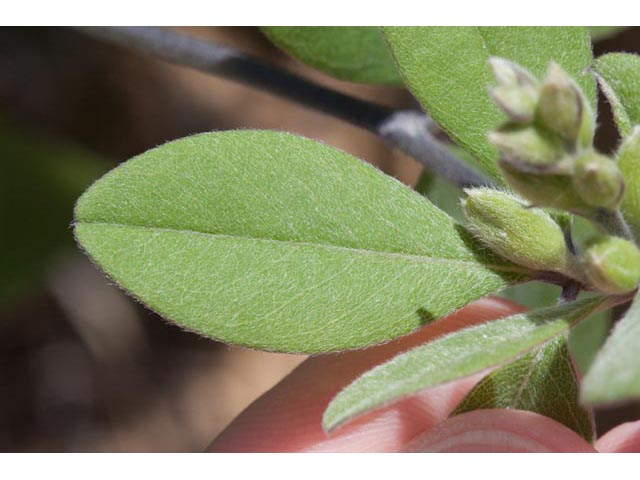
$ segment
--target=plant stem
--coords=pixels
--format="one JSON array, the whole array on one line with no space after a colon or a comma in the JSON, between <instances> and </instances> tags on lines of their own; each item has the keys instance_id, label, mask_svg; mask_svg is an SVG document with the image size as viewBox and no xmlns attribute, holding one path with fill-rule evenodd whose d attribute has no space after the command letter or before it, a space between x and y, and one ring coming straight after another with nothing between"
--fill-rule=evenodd
<instances>
[{"instance_id":1,"label":"plant stem","mask_svg":"<svg viewBox=\"0 0 640 480\"><path fill-rule=\"evenodd\" d=\"M419 111L398 111L332 90L250 56L238 50L160 27L73 27L89 35L138 52L153 55L167 61L240 82L333 116L378 135L388 144L414 157L428 170L461 187L467 187L491 184L490 180L460 159L434 137L429 129L436 126L431 119Z\"/></svg>"},{"instance_id":2,"label":"plant stem","mask_svg":"<svg viewBox=\"0 0 640 480\"><path fill-rule=\"evenodd\" d=\"M619 210L612 211L603 209L598 209L592 216L592 220L602 226L609 234L624 238L633 242L635 241L632 233L628 225Z\"/></svg>"}]
</instances>

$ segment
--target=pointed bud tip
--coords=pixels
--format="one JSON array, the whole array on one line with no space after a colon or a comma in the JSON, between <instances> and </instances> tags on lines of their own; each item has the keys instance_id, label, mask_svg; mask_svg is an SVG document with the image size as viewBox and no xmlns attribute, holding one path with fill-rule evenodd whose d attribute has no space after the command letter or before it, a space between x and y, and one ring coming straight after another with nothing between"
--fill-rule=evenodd
<instances>
[{"instance_id":1,"label":"pointed bud tip","mask_svg":"<svg viewBox=\"0 0 640 480\"><path fill-rule=\"evenodd\" d=\"M538 87L539 81L527 70L518 64L500 57L490 57L489 62L496 80L500 86Z\"/></svg>"},{"instance_id":2,"label":"pointed bud tip","mask_svg":"<svg viewBox=\"0 0 640 480\"><path fill-rule=\"evenodd\" d=\"M559 64L551 62L548 69L548 73L540 89L540 94L536 112L536 118L539 124L563 138L574 148L577 142L582 148L588 148L592 143L595 123L591 109L581 89Z\"/></svg>"}]
</instances>

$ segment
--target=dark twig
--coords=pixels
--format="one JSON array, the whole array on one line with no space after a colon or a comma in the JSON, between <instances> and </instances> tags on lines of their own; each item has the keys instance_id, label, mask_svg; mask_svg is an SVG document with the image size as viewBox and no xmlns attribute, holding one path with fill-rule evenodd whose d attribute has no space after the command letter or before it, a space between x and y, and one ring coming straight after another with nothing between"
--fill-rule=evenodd
<instances>
[{"instance_id":1,"label":"dark twig","mask_svg":"<svg viewBox=\"0 0 640 480\"><path fill-rule=\"evenodd\" d=\"M232 48L159 27L79 27L82 32L120 46L158 57L164 60L244 83L333 116L369 131L383 138L389 145L410 155L423 164L428 171L441 176L453 184L465 187L491 184L489 180L455 155L435 138L428 128L434 125L427 116L417 111L397 111L335 91L252 57Z\"/></svg>"},{"instance_id":2,"label":"dark twig","mask_svg":"<svg viewBox=\"0 0 640 480\"><path fill-rule=\"evenodd\" d=\"M570 302L575 300L580 292L582 287L580 283L574 280L570 280L562 286L562 290L561 295L559 301L561 304Z\"/></svg>"}]
</instances>

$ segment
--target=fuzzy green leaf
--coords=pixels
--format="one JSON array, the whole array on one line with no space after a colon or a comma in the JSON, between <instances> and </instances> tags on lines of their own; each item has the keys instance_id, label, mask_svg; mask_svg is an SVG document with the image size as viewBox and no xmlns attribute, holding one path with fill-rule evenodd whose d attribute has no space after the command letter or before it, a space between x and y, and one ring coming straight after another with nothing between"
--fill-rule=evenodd
<instances>
[{"instance_id":1,"label":"fuzzy green leaf","mask_svg":"<svg viewBox=\"0 0 640 480\"><path fill-rule=\"evenodd\" d=\"M618 166L624 178L626 186L622 200L621 206L621 210L625 219L629 225L636 238L640 238L640 125L636 125L622 143L619 148L617 154Z\"/></svg>"},{"instance_id":2,"label":"fuzzy green leaf","mask_svg":"<svg viewBox=\"0 0 640 480\"><path fill-rule=\"evenodd\" d=\"M432 387L480 372L485 369L508 361L566 331L573 325L607 302L603 297L581 300L573 303L522 314L468 328L448 335L399 355L391 360L368 371L339 393L331 402L325 413L323 421L324 428L330 431L360 414L426 388Z\"/></svg>"},{"instance_id":3,"label":"fuzzy green leaf","mask_svg":"<svg viewBox=\"0 0 640 480\"><path fill-rule=\"evenodd\" d=\"M633 126L640 123L640 56L627 53L610 53L596 59L594 67L598 81L603 92L612 106L615 121L622 136L629 135Z\"/></svg>"},{"instance_id":4,"label":"fuzzy green leaf","mask_svg":"<svg viewBox=\"0 0 640 480\"><path fill-rule=\"evenodd\" d=\"M616 323L611 334L595 358L592 365L584 379L582 387L582 400L588 404L599 404L623 401L640 397L640 363L638 359L638 349L640 345L640 296L637 295L625 316Z\"/></svg>"},{"instance_id":5,"label":"fuzzy green leaf","mask_svg":"<svg viewBox=\"0 0 640 480\"><path fill-rule=\"evenodd\" d=\"M454 415L478 409L514 409L532 411L556 420L575 431L589 442L594 440L594 427L592 413L578 403L579 385L569 352L565 335L560 335L539 348L489 374L475 386L455 410Z\"/></svg>"},{"instance_id":6,"label":"fuzzy green leaf","mask_svg":"<svg viewBox=\"0 0 640 480\"><path fill-rule=\"evenodd\" d=\"M363 83L378 84L402 85L402 81L379 27L371 26L351 26L347 27L335 26L275 26L277 27L260 27L276 45L289 53L299 60L330 75L343 80Z\"/></svg>"},{"instance_id":7,"label":"fuzzy green leaf","mask_svg":"<svg viewBox=\"0 0 640 480\"><path fill-rule=\"evenodd\" d=\"M583 27L384 27L384 31L403 78L425 109L458 143L469 151L489 174L499 178L496 162L498 152L487 140L487 132L493 130L506 118L488 94L488 86L496 84L488 60L493 55L517 62L540 78L544 75L550 61L558 62L581 85L595 112L595 84L590 75L584 74L592 59L589 32Z\"/></svg>"},{"instance_id":8,"label":"fuzzy green leaf","mask_svg":"<svg viewBox=\"0 0 640 480\"><path fill-rule=\"evenodd\" d=\"M522 269L498 259L482 249L452 219L415 192L362 161L323 144L289 134L267 131L231 131L191 136L148 151L107 174L85 193L76 206L76 237L93 259L116 281L156 311L187 328L230 343L271 350L310 353L358 348L392 339L522 278Z\"/></svg>"}]
</instances>

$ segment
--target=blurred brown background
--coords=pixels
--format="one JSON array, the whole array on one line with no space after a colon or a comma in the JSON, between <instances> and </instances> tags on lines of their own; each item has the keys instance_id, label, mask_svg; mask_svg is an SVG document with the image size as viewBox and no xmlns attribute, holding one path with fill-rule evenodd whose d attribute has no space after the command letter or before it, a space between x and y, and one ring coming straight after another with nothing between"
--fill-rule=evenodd
<instances>
[{"instance_id":1,"label":"blurred brown background","mask_svg":"<svg viewBox=\"0 0 640 480\"><path fill-rule=\"evenodd\" d=\"M70 227L73 202L88 184L114 165L159 144L196 132L237 128L266 128L295 132L331 144L379 166L388 173L413 186L422 170L415 161L389 150L372 135L337 120L249 88L107 45L64 28L0 28L0 252L0 451L198 451L203 449L235 415L304 359L300 356L264 353L225 346L170 325L110 285L73 244ZM304 67L273 48L256 28L188 28L188 33L232 45L339 90L393 106L412 106L412 98L401 89L369 87L336 81ZM640 28L631 28L595 43L595 54L614 51L640 52ZM602 413L603 428L638 412L630 407ZM616 144L616 132L609 128L600 131L599 146L608 150ZM607 106L602 104L603 124L609 114Z\"/></svg>"}]
</instances>

